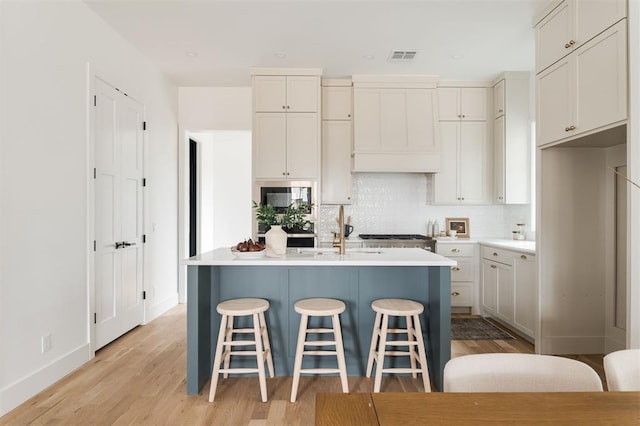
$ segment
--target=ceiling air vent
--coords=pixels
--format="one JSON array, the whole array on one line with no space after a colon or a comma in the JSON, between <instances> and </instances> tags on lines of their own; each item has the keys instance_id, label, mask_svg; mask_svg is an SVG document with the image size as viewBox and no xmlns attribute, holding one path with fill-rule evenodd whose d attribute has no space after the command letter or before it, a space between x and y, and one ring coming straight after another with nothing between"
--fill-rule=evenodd
<instances>
[{"instance_id":1,"label":"ceiling air vent","mask_svg":"<svg viewBox=\"0 0 640 426\"><path fill-rule=\"evenodd\" d=\"M392 50L388 60L393 62L394 61L409 61L414 59L418 51L414 50Z\"/></svg>"}]
</instances>

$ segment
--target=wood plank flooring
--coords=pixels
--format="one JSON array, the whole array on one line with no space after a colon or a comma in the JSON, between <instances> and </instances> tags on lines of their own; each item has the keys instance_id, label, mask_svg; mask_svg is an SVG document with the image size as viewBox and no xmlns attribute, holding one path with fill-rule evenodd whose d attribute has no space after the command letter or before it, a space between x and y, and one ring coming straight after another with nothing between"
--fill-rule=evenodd
<instances>
[{"instance_id":1,"label":"wood plank flooring","mask_svg":"<svg viewBox=\"0 0 640 426\"><path fill-rule=\"evenodd\" d=\"M257 377L220 379L215 403L208 403L208 382L200 396L186 395L186 305L179 305L149 324L139 327L97 352L96 358L4 416L0 420L1 425L79 424L86 425L200 425L313 425L315 414L315 395L319 392L341 392L339 377L301 377L297 403L290 403L291 377L278 377L268 380L268 403L261 402ZM502 352L533 353L533 345L520 338L513 340L475 341L452 341L452 357L475 353ZM393 392L423 392L421 380L408 377L383 377L382 390ZM349 377L350 392L373 392L373 380L361 377ZM602 355L572 357L588 363L603 377Z\"/></svg>"}]
</instances>

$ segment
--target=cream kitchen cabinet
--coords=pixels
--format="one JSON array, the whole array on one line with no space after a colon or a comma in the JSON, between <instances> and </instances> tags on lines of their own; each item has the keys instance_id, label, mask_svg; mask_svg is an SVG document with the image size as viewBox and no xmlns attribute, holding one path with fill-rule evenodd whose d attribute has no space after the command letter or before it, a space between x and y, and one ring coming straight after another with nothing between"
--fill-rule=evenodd
<instances>
[{"instance_id":1,"label":"cream kitchen cabinet","mask_svg":"<svg viewBox=\"0 0 640 426\"><path fill-rule=\"evenodd\" d=\"M468 308L471 314L479 314L480 312L478 301L478 263L477 244L473 243L463 243L452 241L438 241L436 248L438 254L452 259L457 261L458 265L451 268L451 304L452 308Z\"/></svg>"},{"instance_id":2,"label":"cream kitchen cabinet","mask_svg":"<svg viewBox=\"0 0 640 426\"><path fill-rule=\"evenodd\" d=\"M487 88L481 87L438 87L438 97L439 121L486 121L488 114L488 92Z\"/></svg>"},{"instance_id":3,"label":"cream kitchen cabinet","mask_svg":"<svg viewBox=\"0 0 640 426\"><path fill-rule=\"evenodd\" d=\"M529 115L529 72L506 72L498 80L494 86L494 102L502 106L494 111L497 116L494 120L493 139L493 179L493 202L499 204L528 204L530 200L531 159L530 155L531 149L530 141L531 129Z\"/></svg>"},{"instance_id":4,"label":"cream kitchen cabinet","mask_svg":"<svg viewBox=\"0 0 640 426\"><path fill-rule=\"evenodd\" d=\"M451 122L441 121L439 125L442 145L442 167L440 172L435 174L433 178L433 199L434 203L459 204L482 204L489 203L489 189L490 183L488 157L489 149L487 123L482 121L472 122Z\"/></svg>"},{"instance_id":5,"label":"cream kitchen cabinet","mask_svg":"<svg viewBox=\"0 0 640 426\"><path fill-rule=\"evenodd\" d=\"M314 180L320 177L321 143L320 102L321 92L320 81L321 69L275 69L255 68L251 70L252 78L253 108L253 179L301 179Z\"/></svg>"},{"instance_id":6,"label":"cream kitchen cabinet","mask_svg":"<svg viewBox=\"0 0 640 426\"><path fill-rule=\"evenodd\" d=\"M363 172L436 172L440 170L440 146L437 134L437 96L434 82L420 78L405 81L397 77L379 76L353 76L354 90L354 112L353 116L354 134L354 171Z\"/></svg>"},{"instance_id":7,"label":"cream kitchen cabinet","mask_svg":"<svg viewBox=\"0 0 640 426\"><path fill-rule=\"evenodd\" d=\"M517 329L521 331L530 337L534 336L536 313L536 284L536 274L535 255L515 253L513 266L514 270L515 290L514 323Z\"/></svg>"},{"instance_id":8,"label":"cream kitchen cabinet","mask_svg":"<svg viewBox=\"0 0 640 426\"><path fill-rule=\"evenodd\" d=\"M317 179L319 174L320 131L319 126L318 113L255 113L254 117L253 134L253 161L254 179Z\"/></svg>"},{"instance_id":9,"label":"cream kitchen cabinet","mask_svg":"<svg viewBox=\"0 0 640 426\"><path fill-rule=\"evenodd\" d=\"M536 317L536 278L535 255L481 245L481 303L484 313L501 321L513 329L532 339L534 338L534 333Z\"/></svg>"},{"instance_id":10,"label":"cream kitchen cabinet","mask_svg":"<svg viewBox=\"0 0 640 426\"><path fill-rule=\"evenodd\" d=\"M322 120L322 177L321 196L322 204L351 204L351 192L352 178L351 169L352 137L352 122L348 120L343 121L339 120Z\"/></svg>"},{"instance_id":11,"label":"cream kitchen cabinet","mask_svg":"<svg viewBox=\"0 0 640 426\"><path fill-rule=\"evenodd\" d=\"M567 140L616 125L627 118L627 41L626 18L583 45L573 53L564 57L537 75L537 135L538 145Z\"/></svg>"},{"instance_id":12,"label":"cream kitchen cabinet","mask_svg":"<svg viewBox=\"0 0 640 426\"><path fill-rule=\"evenodd\" d=\"M253 99L255 112L319 112L320 98L320 76L312 76L290 75L286 76L278 75L254 75L252 83L253 85Z\"/></svg>"},{"instance_id":13,"label":"cream kitchen cabinet","mask_svg":"<svg viewBox=\"0 0 640 426\"><path fill-rule=\"evenodd\" d=\"M536 25L536 73L542 71L563 57L578 49L593 38L625 17L626 17L627 0L566 0L551 2L548 7L543 10Z\"/></svg>"},{"instance_id":14,"label":"cream kitchen cabinet","mask_svg":"<svg viewBox=\"0 0 640 426\"><path fill-rule=\"evenodd\" d=\"M346 79L322 79L322 120L347 120L352 121L353 107L353 89L351 81Z\"/></svg>"},{"instance_id":15,"label":"cream kitchen cabinet","mask_svg":"<svg viewBox=\"0 0 640 426\"><path fill-rule=\"evenodd\" d=\"M322 79L322 143L321 204L351 204L353 134L352 116L353 92L351 79Z\"/></svg>"}]
</instances>

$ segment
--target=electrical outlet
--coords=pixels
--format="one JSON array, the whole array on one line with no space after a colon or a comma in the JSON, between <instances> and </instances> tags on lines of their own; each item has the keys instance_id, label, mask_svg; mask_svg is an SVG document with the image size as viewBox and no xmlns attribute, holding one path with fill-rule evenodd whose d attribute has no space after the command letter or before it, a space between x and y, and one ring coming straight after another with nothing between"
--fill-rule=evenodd
<instances>
[{"instance_id":1,"label":"electrical outlet","mask_svg":"<svg viewBox=\"0 0 640 426\"><path fill-rule=\"evenodd\" d=\"M51 334L46 334L48 335L42 336L41 341L42 354L46 353L52 349L52 343Z\"/></svg>"}]
</instances>

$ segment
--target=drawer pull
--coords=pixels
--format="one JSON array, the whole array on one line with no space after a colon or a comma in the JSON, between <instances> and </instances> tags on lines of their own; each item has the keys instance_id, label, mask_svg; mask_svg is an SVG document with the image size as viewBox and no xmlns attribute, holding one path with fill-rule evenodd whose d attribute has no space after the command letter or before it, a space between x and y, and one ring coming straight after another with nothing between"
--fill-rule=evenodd
<instances>
[{"instance_id":1,"label":"drawer pull","mask_svg":"<svg viewBox=\"0 0 640 426\"><path fill-rule=\"evenodd\" d=\"M453 292L452 291L451 296L458 296L461 294L458 292Z\"/></svg>"},{"instance_id":2,"label":"drawer pull","mask_svg":"<svg viewBox=\"0 0 640 426\"><path fill-rule=\"evenodd\" d=\"M496 269L497 267L497 266L493 264L491 265L490 266L490 267Z\"/></svg>"},{"instance_id":3,"label":"drawer pull","mask_svg":"<svg viewBox=\"0 0 640 426\"><path fill-rule=\"evenodd\" d=\"M522 255L519 257L523 260L527 260L527 256L526 255Z\"/></svg>"},{"instance_id":4,"label":"drawer pull","mask_svg":"<svg viewBox=\"0 0 640 426\"><path fill-rule=\"evenodd\" d=\"M493 252L493 256L498 256L498 253L497 252Z\"/></svg>"},{"instance_id":5,"label":"drawer pull","mask_svg":"<svg viewBox=\"0 0 640 426\"><path fill-rule=\"evenodd\" d=\"M455 248L450 251L453 253L459 253L460 251L459 249Z\"/></svg>"},{"instance_id":6,"label":"drawer pull","mask_svg":"<svg viewBox=\"0 0 640 426\"><path fill-rule=\"evenodd\" d=\"M460 268L456 266L457 267L452 267L451 270L454 271L460 271Z\"/></svg>"}]
</instances>

